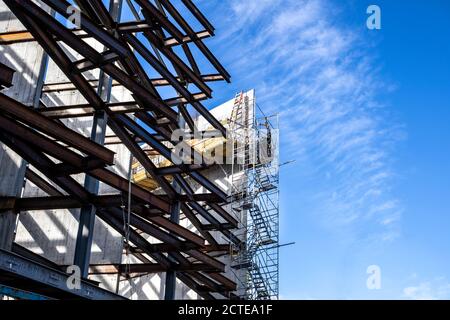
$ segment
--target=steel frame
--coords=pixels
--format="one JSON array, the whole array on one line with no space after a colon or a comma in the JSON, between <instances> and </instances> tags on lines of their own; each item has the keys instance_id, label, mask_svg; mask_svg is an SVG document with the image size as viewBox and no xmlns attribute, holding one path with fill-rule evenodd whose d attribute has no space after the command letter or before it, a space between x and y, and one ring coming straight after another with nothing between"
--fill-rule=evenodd
<instances>
[{"instance_id":1,"label":"steel frame","mask_svg":"<svg viewBox=\"0 0 450 320\"><path fill-rule=\"evenodd\" d=\"M212 90L206 83L212 81L230 81L230 76L202 40L214 34L214 28L191 0L181 1L206 30L195 31L170 1L162 0L151 1L136 0L138 9L134 7L136 21L120 23L118 8L109 11L101 0L75 0L81 11L81 27L73 29L67 27L31 0L3 0L27 30L0 35L0 45L7 45L27 41L37 41L70 81L65 83L43 83L40 95L62 90L77 90L87 101L87 105L46 107L41 99L37 109L32 109L0 93L0 139L32 166L27 169L26 177L49 195L41 198L0 199L0 208L7 207L18 212L35 209L58 208L93 208L93 213L124 235L121 206L123 198L127 198L129 187L131 201L130 240L135 247L134 254L145 264L133 266L132 271L147 272L176 271L176 276L205 299L213 299L216 292L226 298L235 297L231 292L236 289L236 284L224 275L225 265L208 253L224 249L211 235L209 231L220 231L225 238L236 244L240 241L230 231L238 222L220 206L227 202L227 195L198 171L209 166L204 164L194 166L173 164L170 168L157 169L137 143L144 140L156 152L171 161L171 151L164 142L171 143L170 138L173 131L180 128L179 121L181 116L191 131L195 129L192 117L187 110L189 104L218 131L225 135L225 129L219 121L213 117L200 101L211 97ZM103 146L105 140L94 136L89 139L63 125L60 119L74 117L97 116L100 112L118 139L158 182L164 193L160 195L153 194L108 169L114 165L114 154ZM94 80L86 78L85 72L99 70L111 81L108 91L113 86L123 86L131 92L134 100L111 103L100 90L102 79ZM79 184L70 175L83 173L94 182L101 181L117 190L117 196L99 196L95 187ZM180 214L191 221L200 234L196 234L169 220L169 215L175 203L180 203ZM202 74L190 46L195 46L218 72L213 74ZM70 3L63 0L41 0L67 20ZM86 257L77 261L85 270L89 269L90 243L79 247L76 254ZM177 94L175 98L163 99L156 88L170 86ZM208 190L207 194L194 194L187 179L195 181ZM161 77L150 79L148 70L137 57L137 52ZM63 45L71 48L84 58L74 62L63 49ZM163 241L160 245L151 244L140 235L141 231ZM87 43L85 39L95 39L104 46L103 52L99 52ZM10 85L12 76L9 72L1 82L3 86ZM169 183L169 176L182 186L179 191ZM173 49L180 45L185 56L181 56ZM206 219L211 224L203 225L197 215ZM93 219L87 219L88 229L92 230ZM189 84L197 88L195 93L188 89ZM51 182L45 181L40 175L46 176ZM119 265L116 272L123 272ZM148 132L147 126L156 133Z\"/></svg>"}]
</instances>

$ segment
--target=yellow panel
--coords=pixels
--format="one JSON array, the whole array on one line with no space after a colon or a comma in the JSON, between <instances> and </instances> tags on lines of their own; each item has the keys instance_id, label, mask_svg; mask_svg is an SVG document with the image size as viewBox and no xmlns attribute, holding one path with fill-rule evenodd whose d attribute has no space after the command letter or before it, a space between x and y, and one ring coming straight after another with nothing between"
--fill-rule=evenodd
<instances>
[{"instance_id":1,"label":"yellow panel","mask_svg":"<svg viewBox=\"0 0 450 320\"><path fill-rule=\"evenodd\" d=\"M16 32L12 32L4 33L0 34L0 44L9 44L34 40L34 39L30 32L26 31L14 31Z\"/></svg>"}]
</instances>

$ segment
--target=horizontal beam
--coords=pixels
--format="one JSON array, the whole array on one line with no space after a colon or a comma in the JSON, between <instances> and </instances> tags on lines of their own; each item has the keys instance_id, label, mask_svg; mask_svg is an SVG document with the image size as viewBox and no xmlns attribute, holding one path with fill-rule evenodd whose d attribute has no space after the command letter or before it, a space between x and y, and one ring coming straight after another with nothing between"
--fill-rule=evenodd
<instances>
[{"instance_id":1,"label":"horizontal beam","mask_svg":"<svg viewBox=\"0 0 450 320\"><path fill-rule=\"evenodd\" d=\"M56 298L60 295L67 297L71 296L74 298L82 299L105 300L126 300L123 297L96 286L81 278L79 289L69 289L67 285L69 279L69 275L59 270L53 269L8 251L0 249L0 282L3 284L8 281L4 278L14 278L18 280L12 282L16 288L23 290L27 290L28 280L37 283L40 287L38 288L45 288L49 297ZM25 282L18 279L25 279Z\"/></svg>"},{"instance_id":2,"label":"horizontal beam","mask_svg":"<svg viewBox=\"0 0 450 320\"><path fill-rule=\"evenodd\" d=\"M216 245L206 245L202 248L198 250L200 250L204 252L230 252L230 245L228 244L218 244ZM159 250L161 252L170 252L174 250L172 246L162 243L156 243L158 244L154 244L155 249ZM132 247L128 249L130 250L130 252L134 254L137 253L144 253L144 251L143 250L136 247ZM124 248L124 253L125 255L126 251Z\"/></svg>"},{"instance_id":3,"label":"horizontal beam","mask_svg":"<svg viewBox=\"0 0 450 320\"><path fill-rule=\"evenodd\" d=\"M209 265L202 263L194 263L187 266L183 266L179 265L172 267L168 268L156 263L136 263L132 264L91 264L89 268L89 275L102 274L115 274L119 273L121 274L152 273L165 272L169 270L178 271L196 271L211 272L216 270Z\"/></svg>"},{"instance_id":4,"label":"horizontal beam","mask_svg":"<svg viewBox=\"0 0 450 320\"><path fill-rule=\"evenodd\" d=\"M229 223L222 223L224 224L220 224L218 228L216 225L210 224L204 224L202 228L205 230L209 231L220 230L228 229L231 230L236 228L235 226Z\"/></svg>"},{"instance_id":5,"label":"horizontal beam","mask_svg":"<svg viewBox=\"0 0 450 320\"><path fill-rule=\"evenodd\" d=\"M71 196L53 196L51 197L34 197L14 199L9 197L0 197L0 212L3 208L8 209L12 209L11 206L14 206L14 210L18 212L22 211L41 210L66 209L73 208L80 208L85 204ZM172 222L165 218L153 213L141 203L138 203L132 205L132 211L141 217L149 220L156 225L169 231L176 235L192 242L200 246L204 246L204 241L201 237L181 226ZM122 205L127 205L127 199L123 199L122 195L106 195L102 196L92 196L91 200L93 205L100 208L112 208L119 207ZM135 226L139 228L139 224ZM147 211L151 214L146 214Z\"/></svg>"},{"instance_id":6,"label":"horizontal beam","mask_svg":"<svg viewBox=\"0 0 450 320\"><path fill-rule=\"evenodd\" d=\"M182 42L173 37L166 38L164 41L164 45L168 47L171 47L195 41L197 39L202 39L207 38L212 36L212 35L209 31L205 30L204 31L196 32L195 34L196 38L193 38L189 36L188 35L183 37Z\"/></svg>"},{"instance_id":7,"label":"horizontal beam","mask_svg":"<svg viewBox=\"0 0 450 320\"><path fill-rule=\"evenodd\" d=\"M181 164L181 165L168 166L159 168L154 172L158 175L168 175L185 173L208 168L208 166L198 165L197 164L191 165L185 165Z\"/></svg>"},{"instance_id":8,"label":"horizontal beam","mask_svg":"<svg viewBox=\"0 0 450 320\"><path fill-rule=\"evenodd\" d=\"M33 37L32 33L26 30L21 30L23 31L14 31L10 32L0 33L0 45L7 45L17 43L30 42L35 41L37 40ZM83 30L77 29L76 29L72 29L73 33L82 38L85 38L90 36ZM55 40L58 40L57 37L54 37Z\"/></svg>"},{"instance_id":9,"label":"horizontal beam","mask_svg":"<svg viewBox=\"0 0 450 320\"><path fill-rule=\"evenodd\" d=\"M55 196L33 197L25 197L16 199L12 197L0 197L0 209L5 208L14 209L18 211L43 210L50 210L66 208L80 208L84 205L82 202L70 196L60 195ZM127 199L118 193L117 195L104 195L92 196L91 200L94 205L104 208L121 206L123 204L127 204ZM193 201L219 200L212 194L194 194ZM132 203L132 209L137 210L143 207L143 202L133 198ZM185 195L177 195L176 199L183 202L192 201ZM161 198L167 200L167 196L161 195ZM157 213L154 213L154 216L161 216ZM149 211L150 213L150 209L146 208Z\"/></svg>"},{"instance_id":10,"label":"horizontal beam","mask_svg":"<svg viewBox=\"0 0 450 320\"><path fill-rule=\"evenodd\" d=\"M154 206L167 213L170 213L170 205L167 201L163 200L160 196L153 194L145 189L133 183L129 186L129 181L126 179L106 169L94 169L96 170L89 171L88 174L112 187L113 187L123 192L128 193L129 187L134 197Z\"/></svg>"},{"instance_id":11,"label":"horizontal beam","mask_svg":"<svg viewBox=\"0 0 450 320\"><path fill-rule=\"evenodd\" d=\"M7 45L16 43L31 42L36 40L30 32L26 30L22 30L18 31L13 31L0 33L0 45ZM145 22L141 21L131 21L129 22L118 23L116 29L121 32L133 33L146 31L150 31L154 29L151 25ZM78 36L82 38L91 38L92 36L87 33L83 30L76 28L70 30ZM173 46L179 44L178 40L170 37L165 40L165 44L168 46ZM201 39L206 38L212 36L210 32L206 30L197 33L197 37ZM183 42L188 42L193 41L187 36L183 37ZM59 40L56 36L54 40Z\"/></svg>"},{"instance_id":12,"label":"horizontal beam","mask_svg":"<svg viewBox=\"0 0 450 320\"><path fill-rule=\"evenodd\" d=\"M73 90L77 90L76 86L71 82L55 82L53 83L48 83L43 86L42 93L60 92ZM224 79L222 75L218 74L206 74L201 76L202 81L206 82L210 82L223 81ZM169 86L170 85L169 81L163 78L154 78L150 80L151 84L156 87L165 86ZM98 80L88 80L88 83L94 88L98 88ZM119 82L113 79L112 84L113 87L122 85ZM177 77L177 81L181 81L181 79Z\"/></svg>"},{"instance_id":13,"label":"horizontal beam","mask_svg":"<svg viewBox=\"0 0 450 320\"><path fill-rule=\"evenodd\" d=\"M104 166L104 162L98 159L89 157L83 157L71 151L67 148L32 129L19 123L16 121L0 115L0 127L5 132L7 132L13 136L18 137L26 141L32 141L34 146L35 147L45 151L48 154L61 161L70 163L74 166L82 171L84 171ZM65 168L60 168L64 163L54 166L54 174L60 173ZM67 174L66 169L63 173Z\"/></svg>"},{"instance_id":14,"label":"horizontal beam","mask_svg":"<svg viewBox=\"0 0 450 320\"><path fill-rule=\"evenodd\" d=\"M3 295L21 300L51 300L51 298L46 297L46 296L19 289L12 287L1 285L0 286L0 296L4 296Z\"/></svg>"},{"instance_id":15,"label":"horizontal beam","mask_svg":"<svg viewBox=\"0 0 450 320\"><path fill-rule=\"evenodd\" d=\"M80 117L92 116L96 113L96 109L88 104L81 104L79 105L70 105L54 107L43 108L38 110L41 114L51 119L73 118ZM106 105L112 113L132 113L145 110L141 109L137 103L133 101L134 102L118 103L111 103Z\"/></svg>"},{"instance_id":16,"label":"horizontal beam","mask_svg":"<svg viewBox=\"0 0 450 320\"><path fill-rule=\"evenodd\" d=\"M89 139L59 123L53 121L49 119L30 108L1 93L0 94L0 110L15 119L25 123L38 130L52 137L57 140L65 143L76 148L81 151L87 154L98 158L109 164L114 164L114 152L104 147L97 144Z\"/></svg>"},{"instance_id":17,"label":"horizontal beam","mask_svg":"<svg viewBox=\"0 0 450 320\"><path fill-rule=\"evenodd\" d=\"M95 114L97 110L89 104L81 104L79 105L72 105L62 106L43 108L38 110L41 114L51 119L56 119L71 118L91 116ZM109 103L104 105L109 108L110 114L121 114L141 112L145 112L149 111L140 107L138 103L134 101L118 103ZM187 103L186 99L178 97L164 100L165 103L169 106L176 106L182 103ZM203 100L207 98L205 94L201 93L193 94L195 100L198 101Z\"/></svg>"}]
</instances>

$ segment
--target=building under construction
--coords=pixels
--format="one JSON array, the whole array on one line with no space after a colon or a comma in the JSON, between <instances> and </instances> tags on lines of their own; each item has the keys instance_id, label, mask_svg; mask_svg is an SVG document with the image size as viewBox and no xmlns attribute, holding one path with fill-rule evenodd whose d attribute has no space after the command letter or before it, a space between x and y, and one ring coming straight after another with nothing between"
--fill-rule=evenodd
<instances>
[{"instance_id":1,"label":"building under construction","mask_svg":"<svg viewBox=\"0 0 450 320\"><path fill-rule=\"evenodd\" d=\"M203 104L204 100L212 98L211 81L230 81L230 75L203 42L214 35L214 27L191 0L74 0L0 0L0 297L6 299L278 299L279 205L278 120L276 115L265 115L257 104L254 90L239 92L227 102L209 110Z\"/></svg>"}]
</instances>

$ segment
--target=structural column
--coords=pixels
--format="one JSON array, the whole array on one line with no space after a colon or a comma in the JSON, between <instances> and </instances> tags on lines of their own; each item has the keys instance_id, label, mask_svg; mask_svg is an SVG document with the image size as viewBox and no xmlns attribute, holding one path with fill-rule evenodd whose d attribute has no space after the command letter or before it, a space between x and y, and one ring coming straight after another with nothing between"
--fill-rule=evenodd
<instances>
[{"instance_id":1,"label":"structural column","mask_svg":"<svg viewBox=\"0 0 450 320\"><path fill-rule=\"evenodd\" d=\"M74 259L74 264L79 267L83 278L87 278L88 276L95 221L96 209L92 204L81 208L79 222ZM107 127L108 115L103 111L98 111L94 114L91 135L91 139L100 145L104 145ZM100 69L99 78L99 83L97 92L103 101L109 102L111 97L112 83L112 79ZM99 181L91 176L87 175L85 179L84 186L89 193L98 194L99 190ZM122 6L122 0L111 1L109 10L112 17L115 21L120 21Z\"/></svg>"},{"instance_id":2,"label":"structural column","mask_svg":"<svg viewBox=\"0 0 450 320\"><path fill-rule=\"evenodd\" d=\"M176 291L176 271L172 270L167 270L166 274L164 294L165 292L165 300L174 300ZM178 224L180 219L181 202L178 200L172 201L170 220ZM179 127L185 129L185 121L181 113L181 106L179 106L178 119ZM175 179L174 179L172 184L176 194L181 194L181 186L177 183ZM170 253L169 256L170 258Z\"/></svg>"}]
</instances>

